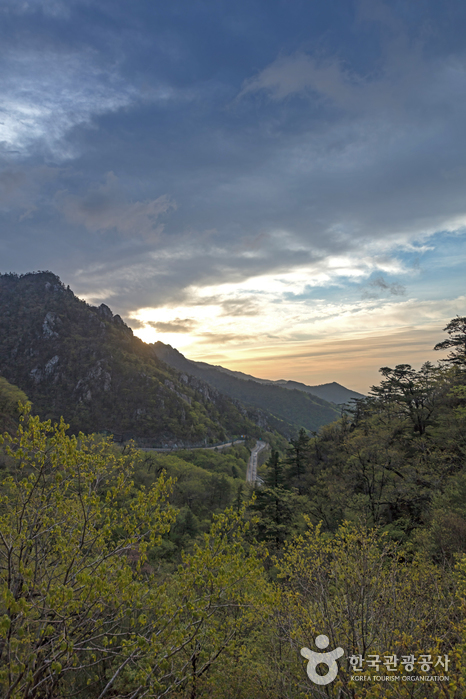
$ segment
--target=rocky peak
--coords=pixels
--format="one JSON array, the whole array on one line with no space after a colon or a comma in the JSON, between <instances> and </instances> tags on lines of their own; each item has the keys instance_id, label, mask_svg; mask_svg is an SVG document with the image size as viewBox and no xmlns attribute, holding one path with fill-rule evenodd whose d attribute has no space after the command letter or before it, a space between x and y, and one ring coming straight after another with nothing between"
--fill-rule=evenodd
<instances>
[{"instance_id":1,"label":"rocky peak","mask_svg":"<svg viewBox=\"0 0 466 699\"><path fill-rule=\"evenodd\" d=\"M97 309L97 311L101 316L107 320L112 320L113 318L113 314L111 310L106 304L102 303Z\"/></svg>"}]
</instances>

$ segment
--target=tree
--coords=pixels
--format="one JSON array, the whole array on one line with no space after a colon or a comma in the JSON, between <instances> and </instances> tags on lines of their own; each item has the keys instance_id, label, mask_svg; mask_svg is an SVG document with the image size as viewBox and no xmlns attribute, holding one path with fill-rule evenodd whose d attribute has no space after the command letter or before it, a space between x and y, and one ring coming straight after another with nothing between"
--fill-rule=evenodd
<instances>
[{"instance_id":1,"label":"tree","mask_svg":"<svg viewBox=\"0 0 466 699\"><path fill-rule=\"evenodd\" d=\"M290 447L288 450L288 456L287 460L288 468L288 477L293 485L296 485L300 494L302 494L304 489L304 479L309 465L311 445L310 438L302 427L297 438L290 440Z\"/></svg>"},{"instance_id":2,"label":"tree","mask_svg":"<svg viewBox=\"0 0 466 699\"><path fill-rule=\"evenodd\" d=\"M370 655L396 655L400 658L411 653L438 655L448 653L457 639L455 624L460 616L459 604L451 597L452 581L450 576L421 556L407 560L405 552L378 531L343 523L332 538L322 533L319 526L310 526L307 532L286 544L281 559L277 559L278 577L282 580L280 600L275 615L276 633L283 642L280 649L287 654L282 673L290 673L289 683L301 679L299 689L293 696L309 696L341 698L368 697L437 697L437 691L430 693L427 685L422 685L422 693L417 694L410 688L400 689L400 682L376 683L353 682L354 671L347 660L341 662L337 681L322 689L308 683L299 653L302 646L313 647L314 639L322 633L329 637L332 649L339 646L343 647L347 655L361 656L365 664L362 674L371 674L366 662ZM451 683L444 695L458 699L464 694L457 686L458 675L462 668L458 665L449 671ZM402 666L398 665L392 676L403 674ZM269 656L269 664L275 660Z\"/></svg>"},{"instance_id":3,"label":"tree","mask_svg":"<svg viewBox=\"0 0 466 699\"><path fill-rule=\"evenodd\" d=\"M445 361L458 366L463 367L466 363L466 317L457 316L457 317L451 320L444 329L449 335L449 338L435 345L434 350L452 349Z\"/></svg>"},{"instance_id":4,"label":"tree","mask_svg":"<svg viewBox=\"0 0 466 699\"><path fill-rule=\"evenodd\" d=\"M132 493L131 457L118 457L106 441L100 442L88 437L67 437L65 422L55 427L29 416L20 426L17 435L1 437L7 455L13 462L12 474L1 483L0 516L0 584L3 616L0 683L5 698L53 696L65 674L87 673L105 656L112 657L111 648L121 631L120 627L127 605L138 597L141 573L149 548L155 545L174 519L175 512L166 502L172 484L161 477L149 492Z\"/></svg>"},{"instance_id":5,"label":"tree","mask_svg":"<svg viewBox=\"0 0 466 699\"><path fill-rule=\"evenodd\" d=\"M175 519L176 510L167 502L172 483L162 473L151 488L135 488L132 480L134 453L121 454L107 441L91 436L67 437L64 421L58 427L26 415L16 435L1 437L12 473L0 483L0 692L3 699L48 699L82 694L86 699L160 697L189 684L192 698L196 696L196 683L255 616L254 603L265 590L259 556L246 547L244 512L221 514L215 519L211 530L168 580L160 579L150 564L152 552Z\"/></svg>"},{"instance_id":6,"label":"tree","mask_svg":"<svg viewBox=\"0 0 466 699\"><path fill-rule=\"evenodd\" d=\"M285 467L277 451L273 451L267 463L267 467L263 477L263 484L255 490L255 499L250 507L251 511L260 515L256 523L256 531L259 539L268 543L277 550L282 546L293 530L293 524L299 510L299 497L295 490L287 489Z\"/></svg>"},{"instance_id":7,"label":"tree","mask_svg":"<svg viewBox=\"0 0 466 699\"><path fill-rule=\"evenodd\" d=\"M384 378L379 385L371 388L371 394L379 400L389 420L404 418L408 418L416 432L420 435L424 434L437 405L437 399L441 382L441 372L429 362L426 362L418 372L412 369L411 365L405 364L397 365L394 370L389 367L381 367L380 372Z\"/></svg>"},{"instance_id":8,"label":"tree","mask_svg":"<svg viewBox=\"0 0 466 699\"><path fill-rule=\"evenodd\" d=\"M24 392L20 390L17 386L10 384L5 378L0 376L0 430L4 429L15 430L19 419L19 403L26 404L28 400Z\"/></svg>"},{"instance_id":9,"label":"tree","mask_svg":"<svg viewBox=\"0 0 466 699\"><path fill-rule=\"evenodd\" d=\"M266 466L267 467L263 477L264 484L270 488L286 488L286 476L284 464L280 458L278 451L272 450L271 455L268 460Z\"/></svg>"}]
</instances>

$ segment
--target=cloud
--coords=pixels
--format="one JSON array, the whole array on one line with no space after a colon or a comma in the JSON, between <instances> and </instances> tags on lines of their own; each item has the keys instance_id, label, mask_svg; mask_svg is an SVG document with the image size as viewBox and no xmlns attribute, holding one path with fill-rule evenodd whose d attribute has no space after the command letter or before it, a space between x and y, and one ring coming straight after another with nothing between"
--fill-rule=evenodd
<instances>
[{"instance_id":1,"label":"cloud","mask_svg":"<svg viewBox=\"0 0 466 699\"><path fill-rule=\"evenodd\" d=\"M403 36L405 28L400 20L391 10L389 6L380 0L358 0L356 7L357 18L359 22L377 23Z\"/></svg>"},{"instance_id":2,"label":"cloud","mask_svg":"<svg viewBox=\"0 0 466 699\"><path fill-rule=\"evenodd\" d=\"M461 312L466 302L465 295L452 299L435 301L412 299L400 301L395 298L377 303L365 300L354 303L332 303L321 301L311 306L293 304L276 308L275 317L271 314L261 323L254 324L257 335L241 337L241 325L236 332L211 334L211 342L204 343L205 333L198 339L193 337L190 345L184 347L183 352L187 357L212 363L220 361L225 367L246 372L258 377L272 379L291 378L310 384L338 381L351 388L365 392L380 379L378 372L380 366L409 362L419 368L427 359L435 363L440 357L432 349L442 336L442 329L448 320ZM299 323L302 331L294 332ZM283 325L289 331L284 334Z\"/></svg>"},{"instance_id":3,"label":"cloud","mask_svg":"<svg viewBox=\"0 0 466 699\"><path fill-rule=\"evenodd\" d=\"M228 344L243 342L253 339L256 335L241 333L226 333L204 332L197 336L197 341L199 344L216 345L222 346Z\"/></svg>"},{"instance_id":4,"label":"cloud","mask_svg":"<svg viewBox=\"0 0 466 699\"><path fill-rule=\"evenodd\" d=\"M198 326L197 322L189 318L183 319L177 318L172 321L166 322L149 321L148 324L150 326L160 333L190 333L194 328Z\"/></svg>"},{"instance_id":5,"label":"cloud","mask_svg":"<svg viewBox=\"0 0 466 699\"><path fill-rule=\"evenodd\" d=\"M440 325L424 327L413 327L393 329L387 332L376 330L370 334L359 334L355 337L325 338L285 346L272 343L269 353L262 348L253 353L240 353L235 357L228 353L216 360L214 353L211 360L200 354L199 359L206 361L219 361L229 369L248 373L260 378L276 380L285 378L313 385L336 381L351 389L366 393L370 386L380 383L379 367L383 365L393 366L403 363L410 363L417 369L426 361L436 362L439 358L432 348L441 338Z\"/></svg>"},{"instance_id":6,"label":"cloud","mask_svg":"<svg viewBox=\"0 0 466 699\"><path fill-rule=\"evenodd\" d=\"M156 199L132 202L125 201L126 195L117 177L111 172L106 174L105 183L93 185L84 195L71 194L65 191L59 192L56 197L57 208L63 213L68 222L78 225L82 225L90 231L116 231L124 236L149 239L157 236L163 231L164 225L157 220L171 209L176 209L176 204L165 195L160 196Z\"/></svg>"},{"instance_id":7,"label":"cloud","mask_svg":"<svg viewBox=\"0 0 466 699\"><path fill-rule=\"evenodd\" d=\"M235 317L255 316L260 313L260 308L257 302L253 301L253 297L245 298L238 297L240 298L221 299L220 303L222 310L222 316Z\"/></svg>"},{"instance_id":8,"label":"cloud","mask_svg":"<svg viewBox=\"0 0 466 699\"><path fill-rule=\"evenodd\" d=\"M6 164L0 171L0 211L13 212L18 215L20 221L29 218L38 208L41 195L48 186L56 181L60 174L58 168L50 167L45 165L27 168L18 164Z\"/></svg>"},{"instance_id":9,"label":"cloud","mask_svg":"<svg viewBox=\"0 0 466 699\"><path fill-rule=\"evenodd\" d=\"M376 70L367 59L356 67L345 56L345 45L307 53L292 49L246 80L236 111L224 109L228 84L211 83L205 93L199 81L185 79L186 90L207 97L200 111L195 99L181 108L172 101L165 112L150 91L165 80L157 65L150 74L148 102L141 103L138 79L128 80L128 64L138 77L148 39L135 16L141 41L130 44L123 34L119 60L109 47L114 39L111 29L100 55L97 46L85 48L81 32L80 45L65 49L58 43L39 52L34 46L24 52L24 67L14 55L15 96L22 94L40 111L43 99L53 100L45 138L54 138L54 119L61 151L79 153L79 160L68 162L70 171L79 172L80 184L70 186L65 174L54 206L70 225L70 236L116 231L125 241L112 249L86 238L88 261L81 250L79 282L114 289L119 303L134 304L142 294L144 303L178 301L193 286L213 286L228 281L234 284L266 275L309 269L309 286L344 283L345 278L367 279L375 270L396 267L398 249L423 241L446 226L466 220L462 136L466 72L462 56L430 57L403 38L400 52L387 40ZM42 197L34 222L45 239L63 233L63 220L50 221L50 199ZM70 131L62 116L74 110L82 128ZM273 98L251 104L250 96L260 92ZM358 264L357 258L386 260L385 264ZM245 307L229 305L226 313L246 313ZM114 169L122 179L112 183L105 173ZM115 92L126 102L120 107L110 99ZM176 93L181 81L173 79L168 89ZM350 260L349 265L329 265L338 258ZM280 103L296 94L307 99L289 100L284 108ZM33 139L36 122L24 132ZM37 73L50 77L50 90ZM52 58L58 74L47 70ZM85 99L80 97L82 87L90 89ZM208 241L205 231L215 231ZM28 92L33 84L38 94ZM102 88L105 99L97 99ZM47 253L54 255L53 243Z\"/></svg>"},{"instance_id":10,"label":"cloud","mask_svg":"<svg viewBox=\"0 0 466 699\"><path fill-rule=\"evenodd\" d=\"M32 47L12 48L3 52L0 64L0 89L2 93L2 104L0 114L0 140L3 144L4 153L26 155L33 150L41 149L50 152L57 159L68 159L76 155L75 147L65 139L66 134L75 126L82 124L90 125L95 116L120 109L138 99L138 91L120 76L116 66L100 67L98 53L88 47L80 52L54 50L48 46L42 46L39 51Z\"/></svg>"},{"instance_id":11,"label":"cloud","mask_svg":"<svg viewBox=\"0 0 466 699\"><path fill-rule=\"evenodd\" d=\"M66 3L62 0L23 0L19 3L18 0L3 0L3 12L7 12L13 14L22 15L42 13L46 16L54 18L69 18L70 14L70 5L76 4L76 0L66 0Z\"/></svg>"},{"instance_id":12,"label":"cloud","mask_svg":"<svg viewBox=\"0 0 466 699\"><path fill-rule=\"evenodd\" d=\"M317 93L341 106L354 109L357 105L357 94L359 81L344 71L336 58L321 60L299 52L291 56L281 56L254 77L247 80L239 94L238 99L255 92L264 91L268 93L272 99L281 100L293 94L300 93Z\"/></svg>"},{"instance_id":13,"label":"cloud","mask_svg":"<svg viewBox=\"0 0 466 699\"><path fill-rule=\"evenodd\" d=\"M454 298L464 283L461 264L466 251L466 142L463 135L466 111L466 45L461 31L460 4L446 0L441 10L430 4L406 12L402 4L356 0L335 15L328 3L269 4L260 0L257 13L244 4L236 4L229 19L211 3L190 3L182 17L157 3L91 2L87 0L5 0L1 8L0 88L4 99L0 116L4 167L0 175L1 263L3 270L54 269L75 291L96 303L105 302L124 317L132 317L151 342L163 330L171 343L191 343L199 355L264 352L279 339L296 345L368 330L377 324L390 331L417 318L413 311L422 301ZM408 286L410 306L401 291Z\"/></svg>"},{"instance_id":14,"label":"cloud","mask_svg":"<svg viewBox=\"0 0 466 699\"><path fill-rule=\"evenodd\" d=\"M378 298L381 294L388 293L393 296L402 296L406 294L406 287L398 283L394 282L390 283L385 280L383 276L379 275L369 281L367 285L367 289L363 290L363 298Z\"/></svg>"},{"instance_id":15,"label":"cloud","mask_svg":"<svg viewBox=\"0 0 466 699\"><path fill-rule=\"evenodd\" d=\"M390 131L407 128L413 120L419 129L429 129L433 123L438 126L442 111L449 107L453 113L463 112L466 81L466 57L464 51L441 55L431 52L428 40L433 38L421 21L416 32L410 34L407 28L388 6L378 0L357 2L359 29L373 32L375 22L379 27L380 54L376 61L360 63L357 69L341 56L341 51L308 53L299 50L288 54L283 53L253 76L246 79L236 99L237 103L256 93L263 93L274 101L282 101L293 96L299 96L307 99L310 123L316 118L336 119L341 123L359 117L365 121L359 126L366 130L375 126L373 119ZM327 108L319 111L318 106Z\"/></svg>"}]
</instances>

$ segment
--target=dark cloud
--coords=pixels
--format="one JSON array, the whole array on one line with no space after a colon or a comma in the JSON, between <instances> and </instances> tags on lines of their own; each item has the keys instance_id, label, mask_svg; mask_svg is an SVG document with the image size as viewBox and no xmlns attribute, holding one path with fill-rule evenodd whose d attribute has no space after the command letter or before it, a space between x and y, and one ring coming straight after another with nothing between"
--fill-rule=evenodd
<instances>
[{"instance_id":1,"label":"dark cloud","mask_svg":"<svg viewBox=\"0 0 466 699\"><path fill-rule=\"evenodd\" d=\"M3 168L0 158L0 210L7 214L11 213L21 221L31 215L41 204L40 200L43 192L52 186L60 176L59 168L50 167L43 165L35 167L25 167L21 164L9 163L3 163Z\"/></svg>"},{"instance_id":2,"label":"dark cloud","mask_svg":"<svg viewBox=\"0 0 466 699\"><path fill-rule=\"evenodd\" d=\"M225 283L235 285L255 276L279 274L312 266L315 284L334 284L333 257L348 257L348 268L367 258L361 273L366 279L415 241L426 241L436 230L459 230L466 220L465 188L466 42L458 28L465 14L455 1L446 0L440 13L437 3L427 0L419 7L380 2L314 3L233 3L138 3L131 8L121 0L4 2L8 23L1 27L0 87L2 91L0 200L2 271L54 270L78 292L106 301L123 314L138 307L200 303L193 290ZM261 307L252 293L232 299L218 296L225 315L255 317ZM376 276L366 287L366 294L400 296L401 283Z\"/></svg>"},{"instance_id":3,"label":"dark cloud","mask_svg":"<svg viewBox=\"0 0 466 699\"><path fill-rule=\"evenodd\" d=\"M176 204L165 195L160 196L156 199L132 202L128 201L124 191L115 174L111 172L106 174L105 183L94 185L82 196L77 195L62 191L57 193L56 198L57 207L64 215L67 221L76 225L81 225L92 232L113 230L124 236L147 238L157 237L163 230L163 225L159 221L160 217L171 209L176 209Z\"/></svg>"},{"instance_id":4,"label":"dark cloud","mask_svg":"<svg viewBox=\"0 0 466 699\"><path fill-rule=\"evenodd\" d=\"M192 331L198 324L197 322L191 319L181 319L177 318L177 319L168 322L154 321L149 321L147 324L154 328L156 330L161 333L188 333Z\"/></svg>"},{"instance_id":5,"label":"dark cloud","mask_svg":"<svg viewBox=\"0 0 466 699\"><path fill-rule=\"evenodd\" d=\"M134 318L125 318L124 321L127 325L133 329L133 330L138 329L138 330L144 328L146 324L142 321L138 319Z\"/></svg>"}]
</instances>

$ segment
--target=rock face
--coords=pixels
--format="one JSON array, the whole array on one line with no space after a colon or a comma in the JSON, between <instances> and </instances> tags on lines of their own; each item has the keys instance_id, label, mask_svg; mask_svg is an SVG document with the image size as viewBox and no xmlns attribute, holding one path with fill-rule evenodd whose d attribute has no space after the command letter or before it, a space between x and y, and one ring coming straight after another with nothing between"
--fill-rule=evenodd
<instances>
[{"instance_id":1,"label":"rock face","mask_svg":"<svg viewBox=\"0 0 466 699\"><path fill-rule=\"evenodd\" d=\"M259 411L246 410L197 378L178 372L159 359L151 346L134 337L130 328L104 304L96 308L79 299L51 271L21 275L0 275L0 375L23 390L33 402L34 410L44 418L59 419L62 414L73 431L93 432L107 430L123 437L144 438L166 443L175 440L180 444L192 445L205 440L221 441L231 434L259 434L260 426L267 426L266 416Z\"/></svg>"}]
</instances>

